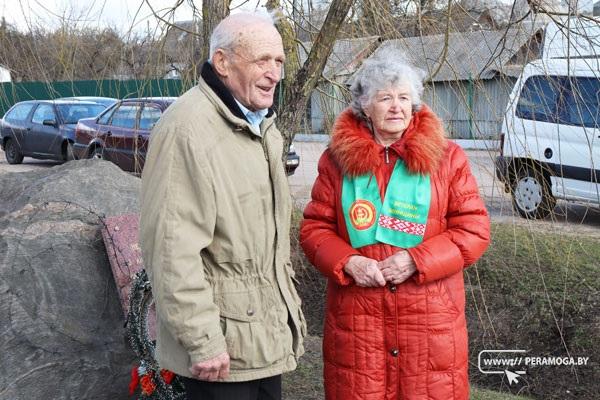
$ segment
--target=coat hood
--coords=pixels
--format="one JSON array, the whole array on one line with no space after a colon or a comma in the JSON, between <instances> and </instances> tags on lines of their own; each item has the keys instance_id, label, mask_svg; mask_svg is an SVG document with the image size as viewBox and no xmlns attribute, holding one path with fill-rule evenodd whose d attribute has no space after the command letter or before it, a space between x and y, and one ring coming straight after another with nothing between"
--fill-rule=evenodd
<instances>
[{"instance_id":1,"label":"coat hood","mask_svg":"<svg viewBox=\"0 0 600 400\"><path fill-rule=\"evenodd\" d=\"M346 109L340 115L335 123L329 148L334 158L344 175L353 176L362 175L376 170L383 162L382 152L384 147L375 142L372 132L363 121L355 116L351 109ZM443 157L447 144L442 123L429 107L423 105L420 110L414 113L410 123L401 138L389 147L405 162L408 169L411 173L431 174L436 171Z\"/></svg>"}]
</instances>

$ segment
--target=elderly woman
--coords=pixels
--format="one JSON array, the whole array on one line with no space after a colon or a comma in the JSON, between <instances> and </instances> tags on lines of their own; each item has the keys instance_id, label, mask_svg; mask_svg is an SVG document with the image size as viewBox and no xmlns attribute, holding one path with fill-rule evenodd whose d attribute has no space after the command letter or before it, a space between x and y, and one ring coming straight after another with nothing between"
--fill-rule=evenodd
<instances>
[{"instance_id":1,"label":"elderly woman","mask_svg":"<svg viewBox=\"0 0 600 400\"><path fill-rule=\"evenodd\" d=\"M328 400L469 399L467 336L463 269L472 264L482 255L489 243L489 218L464 152L459 146L445 139L442 123L420 99L423 89L421 72L402 61L403 56L391 49L365 61L353 80L351 108L341 113L334 126L330 145L319 160L319 174L312 191L312 200L305 208L300 240L307 257L328 279L328 285L323 352L326 396Z\"/></svg>"}]
</instances>

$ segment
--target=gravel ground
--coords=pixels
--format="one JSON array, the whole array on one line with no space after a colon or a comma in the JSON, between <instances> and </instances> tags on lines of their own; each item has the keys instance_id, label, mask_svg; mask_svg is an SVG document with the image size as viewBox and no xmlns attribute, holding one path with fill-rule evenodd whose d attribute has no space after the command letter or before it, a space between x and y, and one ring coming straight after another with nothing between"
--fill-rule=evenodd
<instances>
[{"instance_id":1,"label":"gravel ground","mask_svg":"<svg viewBox=\"0 0 600 400\"><path fill-rule=\"evenodd\" d=\"M53 166L60 165L62 162L46 160L39 160L28 157L25 157L22 164L15 165L11 165L7 162L3 151L0 149L0 174L11 172L21 172L33 170L43 168L48 168Z\"/></svg>"}]
</instances>

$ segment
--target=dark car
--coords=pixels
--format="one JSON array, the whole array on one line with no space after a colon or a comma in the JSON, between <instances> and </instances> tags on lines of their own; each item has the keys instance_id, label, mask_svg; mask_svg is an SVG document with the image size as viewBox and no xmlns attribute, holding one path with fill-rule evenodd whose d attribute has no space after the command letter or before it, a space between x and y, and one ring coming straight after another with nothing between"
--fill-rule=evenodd
<instances>
[{"instance_id":1,"label":"dark car","mask_svg":"<svg viewBox=\"0 0 600 400\"><path fill-rule=\"evenodd\" d=\"M77 126L76 133L76 139L73 147L75 158L80 159L95 157L105 159L114 163L122 169L129 172L141 173L144 163L148 145L150 131L170 104L175 101L176 97L150 97L148 98L134 98L121 100L95 118L82 119Z\"/></svg>"},{"instance_id":2,"label":"dark car","mask_svg":"<svg viewBox=\"0 0 600 400\"><path fill-rule=\"evenodd\" d=\"M72 145L75 138L75 128L80 118L86 118L97 115L105 109L103 105L91 102L67 100L31 100L17 103L5 114L1 122L0 130L1 134L1 145L9 164L18 164L22 162L24 155L39 159L68 160L73 159Z\"/></svg>"}]
</instances>

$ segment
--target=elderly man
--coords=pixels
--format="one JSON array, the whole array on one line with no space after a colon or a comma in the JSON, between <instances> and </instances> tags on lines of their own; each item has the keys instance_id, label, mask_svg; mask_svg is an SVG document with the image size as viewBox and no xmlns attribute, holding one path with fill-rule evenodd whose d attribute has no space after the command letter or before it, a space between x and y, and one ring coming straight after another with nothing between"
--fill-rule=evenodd
<instances>
[{"instance_id":1,"label":"elderly man","mask_svg":"<svg viewBox=\"0 0 600 400\"><path fill-rule=\"evenodd\" d=\"M284 55L281 39L270 17L245 13L227 17L215 29L211 37L209 62L204 65L198 85L181 96L167 111L153 130L151 143L142 177L141 245L145 264L151 279L157 312L157 358L161 366L183 376L189 399L281 399L281 373L295 369L298 357L303 353L302 340L306 330L299 299L292 281L293 273L290 262L289 228L291 204L287 180L282 162L283 140L274 123L274 115L271 109L276 85L281 77Z\"/></svg>"}]
</instances>

